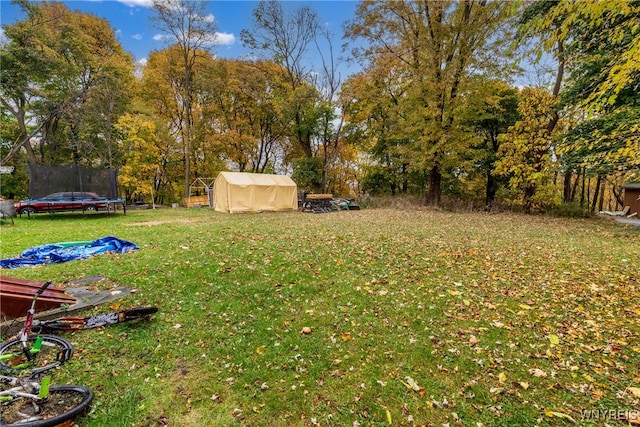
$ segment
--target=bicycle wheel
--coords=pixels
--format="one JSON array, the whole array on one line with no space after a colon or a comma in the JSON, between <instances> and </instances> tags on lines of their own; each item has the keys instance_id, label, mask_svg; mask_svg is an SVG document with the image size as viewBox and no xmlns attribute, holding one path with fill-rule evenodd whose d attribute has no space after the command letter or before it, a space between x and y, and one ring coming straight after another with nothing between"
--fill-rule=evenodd
<instances>
[{"instance_id":1,"label":"bicycle wheel","mask_svg":"<svg viewBox=\"0 0 640 427\"><path fill-rule=\"evenodd\" d=\"M26 398L17 398L2 405L1 426L51 427L72 420L86 412L89 408L95 394L87 387L74 385L50 387L48 398L44 401L34 404L33 400Z\"/></svg>"},{"instance_id":2,"label":"bicycle wheel","mask_svg":"<svg viewBox=\"0 0 640 427\"><path fill-rule=\"evenodd\" d=\"M28 370L33 375L41 373L56 367L64 363L71 358L73 351L73 345L68 341L58 336L57 335L40 335L43 339L41 349L37 352L33 353L33 359L30 360L24 355L20 339L16 338L5 342L0 345L0 370L7 370L17 372ZM34 335L27 338L27 344L29 348L33 348L35 342L38 336Z\"/></svg>"},{"instance_id":3,"label":"bicycle wheel","mask_svg":"<svg viewBox=\"0 0 640 427\"><path fill-rule=\"evenodd\" d=\"M135 307L128 309L122 311L123 317L123 321L127 321L152 315L158 311L158 307L150 306L146 306L144 307Z\"/></svg>"}]
</instances>

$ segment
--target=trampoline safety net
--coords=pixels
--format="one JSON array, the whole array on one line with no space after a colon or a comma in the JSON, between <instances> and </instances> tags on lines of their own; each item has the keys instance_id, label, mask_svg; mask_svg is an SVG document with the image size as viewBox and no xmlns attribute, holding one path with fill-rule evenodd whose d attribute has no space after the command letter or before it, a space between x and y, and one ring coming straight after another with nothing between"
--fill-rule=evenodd
<instances>
[{"instance_id":1,"label":"trampoline safety net","mask_svg":"<svg viewBox=\"0 0 640 427\"><path fill-rule=\"evenodd\" d=\"M117 199L117 175L114 169L102 169L83 167L78 165L64 166L46 166L29 163L28 167L30 179L29 188L30 198L40 198L56 192L92 192L96 193L100 196L110 199Z\"/></svg>"}]
</instances>

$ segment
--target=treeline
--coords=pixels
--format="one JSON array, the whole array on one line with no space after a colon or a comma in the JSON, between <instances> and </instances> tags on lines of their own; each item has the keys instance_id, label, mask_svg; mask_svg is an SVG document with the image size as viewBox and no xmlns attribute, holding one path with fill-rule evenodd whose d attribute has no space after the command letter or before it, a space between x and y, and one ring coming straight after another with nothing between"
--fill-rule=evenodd
<instances>
[{"instance_id":1,"label":"treeline","mask_svg":"<svg viewBox=\"0 0 640 427\"><path fill-rule=\"evenodd\" d=\"M153 24L174 38L171 46L151 53L145 66L137 69L130 55L122 49L107 21L69 9L57 2L19 2L28 17L4 28L6 41L2 48L1 164L15 166L15 173L2 176L2 196L16 198L28 195L27 161L47 165L77 164L118 169L120 190L126 198L168 203L180 200L197 177L214 177L222 170L292 174L300 189L344 196L418 194L434 207L453 199L488 207L499 204L529 211L557 209L584 212L622 207L621 184L640 179L639 71L640 1L537 1L525 3L460 1L368 1L360 3L353 19L345 24L346 55L360 63L362 72L341 79L337 35L328 33L311 7L291 9L276 1L260 2L253 12L253 27L242 32L242 42L256 53L253 60L218 59L211 47L216 23L207 18L204 2L175 0L154 2ZM519 60L539 56L555 64L541 85L517 85Z\"/></svg>"}]
</instances>

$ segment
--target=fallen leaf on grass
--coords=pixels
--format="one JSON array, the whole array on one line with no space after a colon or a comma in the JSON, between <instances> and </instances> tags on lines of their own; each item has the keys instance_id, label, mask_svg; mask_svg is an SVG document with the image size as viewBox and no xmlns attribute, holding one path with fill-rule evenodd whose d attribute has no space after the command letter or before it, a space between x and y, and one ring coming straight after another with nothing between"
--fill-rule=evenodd
<instances>
[{"instance_id":1,"label":"fallen leaf on grass","mask_svg":"<svg viewBox=\"0 0 640 427\"><path fill-rule=\"evenodd\" d=\"M231 415L239 421L242 422L245 418L240 409L236 408L231 412Z\"/></svg>"},{"instance_id":2,"label":"fallen leaf on grass","mask_svg":"<svg viewBox=\"0 0 640 427\"><path fill-rule=\"evenodd\" d=\"M503 372L501 372L498 376L499 382L501 383L505 383L507 381L507 377L505 373Z\"/></svg>"},{"instance_id":3,"label":"fallen leaf on grass","mask_svg":"<svg viewBox=\"0 0 640 427\"><path fill-rule=\"evenodd\" d=\"M638 397L640 398L640 387L628 387L627 389L633 396Z\"/></svg>"},{"instance_id":4,"label":"fallen leaf on grass","mask_svg":"<svg viewBox=\"0 0 640 427\"><path fill-rule=\"evenodd\" d=\"M558 336L554 334L550 334L548 338L549 338L550 343L553 345L558 345L559 343L559 338Z\"/></svg>"},{"instance_id":5,"label":"fallen leaf on grass","mask_svg":"<svg viewBox=\"0 0 640 427\"><path fill-rule=\"evenodd\" d=\"M406 383L401 381L408 389L418 393L418 394L422 396L425 392L424 388L419 386L416 381L412 378L407 376L406 378L407 382Z\"/></svg>"},{"instance_id":6,"label":"fallen leaf on grass","mask_svg":"<svg viewBox=\"0 0 640 427\"><path fill-rule=\"evenodd\" d=\"M392 422L392 417L390 411L385 407L386 416L388 424L390 425L394 424Z\"/></svg>"},{"instance_id":7,"label":"fallen leaf on grass","mask_svg":"<svg viewBox=\"0 0 640 427\"><path fill-rule=\"evenodd\" d=\"M547 373L541 369L537 368L532 368L534 369L529 369L529 373L536 377L542 378L546 378L547 377Z\"/></svg>"},{"instance_id":8,"label":"fallen leaf on grass","mask_svg":"<svg viewBox=\"0 0 640 427\"><path fill-rule=\"evenodd\" d=\"M566 419L574 423L576 423L575 419L568 415L560 412L554 411L549 410L551 409L545 409L545 415L549 417L554 417Z\"/></svg>"}]
</instances>

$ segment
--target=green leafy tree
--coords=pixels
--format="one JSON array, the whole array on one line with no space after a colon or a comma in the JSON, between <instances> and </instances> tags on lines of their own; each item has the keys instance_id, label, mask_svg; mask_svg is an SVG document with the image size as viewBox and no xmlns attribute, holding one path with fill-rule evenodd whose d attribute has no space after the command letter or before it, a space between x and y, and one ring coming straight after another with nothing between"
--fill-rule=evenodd
<instances>
[{"instance_id":1,"label":"green leafy tree","mask_svg":"<svg viewBox=\"0 0 640 427\"><path fill-rule=\"evenodd\" d=\"M126 200L130 203L136 200L146 200L153 199L158 190L155 185L161 165L161 155L160 143L155 124L141 115L126 114L121 116L117 124L117 129L121 137L119 141L120 150L123 154L122 163L119 170L119 189L124 192Z\"/></svg>"},{"instance_id":2,"label":"green leafy tree","mask_svg":"<svg viewBox=\"0 0 640 427\"><path fill-rule=\"evenodd\" d=\"M302 158L294 160L294 168L292 178L300 189L307 192L316 192L322 183L322 160L313 156L312 158Z\"/></svg>"},{"instance_id":3,"label":"green leafy tree","mask_svg":"<svg viewBox=\"0 0 640 427\"><path fill-rule=\"evenodd\" d=\"M569 69L569 76L562 91L554 91L559 97L558 107L575 117L575 122L561 138L556 151L565 170L564 189L564 198L567 203L572 200L578 181L578 174L600 177L598 183L607 175L625 173L631 178L637 173L640 154L640 139L638 131L638 97L637 82L640 77L640 66L637 59L640 48L640 1L617 1L603 2L591 0L580 2L562 0L557 2L539 1L531 3L523 20L522 33L528 36L539 36L543 41L539 46L538 54L551 50ZM572 175L576 175L572 186Z\"/></svg>"},{"instance_id":4,"label":"green leafy tree","mask_svg":"<svg viewBox=\"0 0 640 427\"><path fill-rule=\"evenodd\" d=\"M104 145L95 149L96 139L89 141L82 129L92 122L96 123L99 115L106 129L111 128L123 110L121 106L126 102L126 93L118 92L116 88L125 87L133 72L130 56L123 51L108 23L104 20L91 15L71 11L62 4L55 2L32 3L24 1L19 3L28 16L25 20L4 27L7 42L2 49L2 71L0 93L0 102L5 110L15 118L16 130L11 148L4 157L3 163L12 158L21 148L25 149L27 161L48 164L63 164L71 161L91 165L108 157L102 156ZM91 106L100 92L111 92L113 97L112 111L107 120Z\"/></svg>"},{"instance_id":5,"label":"green leafy tree","mask_svg":"<svg viewBox=\"0 0 640 427\"><path fill-rule=\"evenodd\" d=\"M470 76L488 69L495 74L499 73L498 64L490 58L499 58L490 54L502 43L501 33L507 35L508 31L503 25L508 17L511 6L503 2L445 1L369 1L360 3L354 20L348 27L347 35L353 39L363 38L368 42L366 48L354 51L356 56L370 61L382 55L392 58L398 63L398 71L403 77L400 81L407 92L400 105L404 120L405 137L411 141L412 157L412 169L429 175L429 183L426 202L431 205L439 205L442 191L443 175L448 168L452 167L458 154L468 148L456 114L463 100L460 95L469 90Z\"/></svg>"},{"instance_id":6,"label":"green leafy tree","mask_svg":"<svg viewBox=\"0 0 640 427\"><path fill-rule=\"evenodd\" d=\"M614 175L621 172L640 173L640 93L637 89L637 83L640 78L640 64L629 57L640 48L638 43L640 22L640 2L635 1L614 7L598 4L591 11L570 9L564 4L558 7L565 8L565 13L574 14L576 18L587 20L587 25L566 26L573 38L567 50L574 59L575 66L570 75L567 86L563 94L563 102L568 106L586 112L586 117L565 134L559 152L566 155L573 154L579 165L593 175Z\"/></svg>"},{"instance_id":7,"label":"green leafy tree","mask_svg":"<svg viewBox=\"0 0 640 427\"><path fill-rule=\"evenodd\" d=\"M340 95L346 107L343 111L346 122L346 137L351 144L368 153L370 161L365 170L363 190L372 194L377 193L395 194L407 192L409 185L409 168L412 158L409 148L410 140L406 132L406 115L402 109L407 90L403 82L406 78L396 58L386 55L381 55L373 59L366 70L348 78L342 87Z\"/></svg>"},{"instance_id":8,"label":"green leafy tree","mask_svg":"<svg viewBox=\"0 0 640 427\"><path fill-rule=\"evenodd\" d=\"M285 140L288 133L287 127L278 113L278 87L282 87L283 69L276 64L269 62L252 62L232 60L215 60L203 73L201 85L202 104L205 111L203 121L210 129L215 131L211 137L214 141L216 149L225 160L233 164L236 170L261 173L282 159Z\"/></svg>"},{"instance_id":9,"label":"green leafy tree","mask_svg":"<svg viewBox=\"0 0 640 427\"><path fill-rule=\"evenodd\" d=\"M552 190L547 192L550 181L552 164L551 149L552 141L548 133L548 124L551 117L554 113L554 106L556 101L552 95L540 88L524 88L521 93L518 111L520 118L508 131L500 137L501 143L498 153L499 157L495 164L495 173L509 178L509 187L522 196L522 205L525 212L530 213L537 207L544 207L555 203Z\"/></svg>"},{"instance_id":10,"label":"green leafy tree","mask_svg":"<svg viewBox=\"0 0 640 427\"><path fill-rule=\"evenodd\" d=\"M485 204L489 209L495 201L497 192L503 183L501 177L495 175L495 163L500 149L501 135L507 132L508 128L514 125L519 118L518 107L519 96L518 90L501 81L479 79L477 83L477 91L467 98L468 102L463 113L463 123L474 129L478 137L475 149L470 152L470 161L472 165L468 168L471 174L478 173L485 177Z\"/></svg>"}]
</instances>

